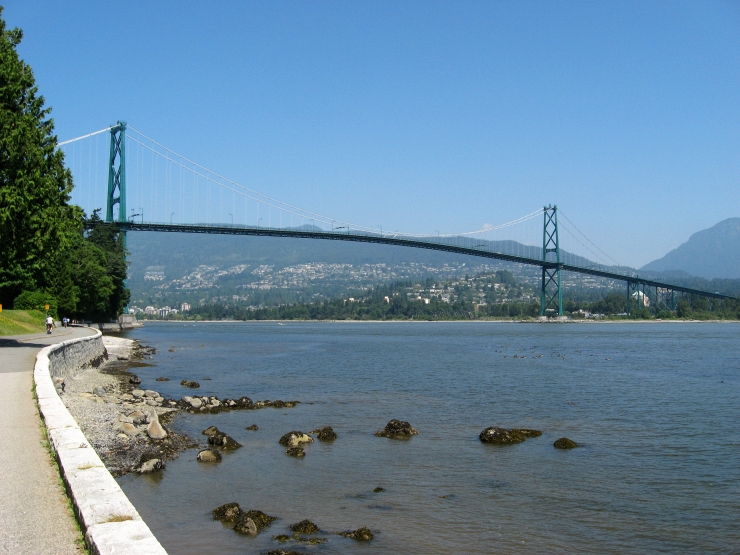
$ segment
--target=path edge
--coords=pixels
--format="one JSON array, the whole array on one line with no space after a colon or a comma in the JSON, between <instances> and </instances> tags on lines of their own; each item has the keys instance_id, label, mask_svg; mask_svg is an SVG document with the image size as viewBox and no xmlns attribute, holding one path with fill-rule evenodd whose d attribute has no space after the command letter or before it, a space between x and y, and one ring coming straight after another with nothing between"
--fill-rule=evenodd
<instances>
[{"instance_id":1,"label":"path edge","mask_svg":"<svg viewBox=\"0 0 740 555\"><path fill-rule=\"evenodd\" d=\"M164 549L103 463L58 395L52 376L64 378L73 374L82 367L99 364L107 355L100 330L91 329L93 335L64 341L44 348L37 354L34 369L34 382L39 411L47 431L50 446L58 461L61 475L84 533L87 546L93 554L108 555L125 553L150 554L167 554Z\"/></svg>"}]
</instances>

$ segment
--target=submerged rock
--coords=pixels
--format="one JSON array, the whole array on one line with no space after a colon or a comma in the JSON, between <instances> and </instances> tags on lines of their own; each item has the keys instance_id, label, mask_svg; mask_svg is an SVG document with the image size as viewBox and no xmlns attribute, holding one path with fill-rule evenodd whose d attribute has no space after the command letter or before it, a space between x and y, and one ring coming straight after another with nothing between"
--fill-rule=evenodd
<instances>
[{"instance_id":1,"label":"submerged rock","mask_svg":"<svg viewBox=\"0 0 740 555\"><path fill-rule=\"evenodd\" d=\"M410 437L419 433L416 429L411 426L409 422L393 419L389 421L384 429L375 433L376 436L380 437L384 437L392 439L409 439Z\"/></svg>"},{"instance_id":2,"label":"submerged rock","mask_svg":"<svg viewBox=\"0 0 740 555\"><path fill-rule=\"evenodd\" d=\"M481 442L499 445L506 445L520 443L531 437L537 437L541 435L541 431L529 429L509 429L493 426L485 429L478 435Z\"/></svg>"},{"instance_id":3,"label":"submerged rock","mask_svg":"<svg viewBox=\"0 0 740 555\"><path fill-rule=\"evenodd\" d=\"M578 444L574 441L566 437L563 437L556 440L553 444L555 448L562 449L570 449L578 447Z\"/></svg>"},{"instance_id":4,"label":"submerged rock","mask_svg":"<svg viewBox=\"0 0 740 555\"><path fill-rule=\"evenodd\" d=\"M340 531L339 535L359 541L367 542L373 540L374 536L370 529L366 527L362 527L352 531L353 530L341 532Z\"/></svg>"},{"instance_id":5,"label":"submerged rock","mask_svg":"<svg viewBox=\"0 0 740 555\"><path fill-rule=\"evenodd\" d=\"M286 450L286 454L297 458L305 457L305 452L304 448L299 446L294 446L296 447L291 447Z\"/></svg>"}]
</instances>

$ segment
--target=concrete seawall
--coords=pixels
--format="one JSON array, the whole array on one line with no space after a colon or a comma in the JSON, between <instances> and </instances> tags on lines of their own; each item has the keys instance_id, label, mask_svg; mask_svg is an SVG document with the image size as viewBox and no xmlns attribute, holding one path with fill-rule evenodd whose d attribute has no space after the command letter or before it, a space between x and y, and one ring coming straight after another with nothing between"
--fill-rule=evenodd
<instances>
[{"instance_id":1,"label":"concrete seawall","mask_svg":"<svg viewBox=\"0 0 740 555\"><path fill-rule=\"evenodd\" d=\"M85 534L85 539L92 553L112 555L126 553L149 554L162 554L166 552L112 476L88 441L60 398L54 385L54 378L63 378L71 376L81 368L100 364L106 357L106 351L102 341L102 334L97 330L95 335L70 340L44 348L38 353L34 370L34 379L40 412L45 423L50 443L59 463L60 471Z\"/></svg>"}]
</instances>

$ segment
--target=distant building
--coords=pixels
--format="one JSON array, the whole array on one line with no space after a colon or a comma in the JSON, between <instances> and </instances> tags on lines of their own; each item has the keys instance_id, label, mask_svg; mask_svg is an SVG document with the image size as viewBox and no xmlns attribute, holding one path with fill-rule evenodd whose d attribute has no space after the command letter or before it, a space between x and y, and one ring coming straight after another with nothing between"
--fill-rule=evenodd
<instances>
[{"instance_id":1,"label":"distant building","mask_svg":"<svg viewBox=\"0 0 740 555\"><path fill-rule=\"evenodd\" d=\"M644 307L650 307L650 298L641 291L636 291L632 294L632 298L636 300L640 304Z\"/></svg>"},{"instance_id":2,"label":"distant building","mask_svg":"<svg viewBox=\"0 0 740 555\"><path fill-rule=\"evenodd\" d=\"M165 277L164 267L160 266L150 266L145 269L144 276L144 281L164 281Z\"/></svg>"}]
</instances>

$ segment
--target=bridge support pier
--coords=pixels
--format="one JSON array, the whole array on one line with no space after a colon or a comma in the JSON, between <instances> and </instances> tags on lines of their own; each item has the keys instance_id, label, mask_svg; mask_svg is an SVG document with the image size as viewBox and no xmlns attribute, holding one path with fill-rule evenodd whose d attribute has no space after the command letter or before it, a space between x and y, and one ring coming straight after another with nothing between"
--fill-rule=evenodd
<instances>
[{"instance_id":1,"label":"bridge support pier","mask_svg":"<svg viewBox=\"0 0 740 555\"><path fill-rule=\"evenodd\" d=\"M560 276L561 266L557 222L557 205L545 206L543 212L544 216L543 237L542 265L540 298L540 315L545 316L552 310L558 317L563 316L563 302Z\"/></svg>"},{"instance_id":2,"label":"bridge support pier","mask_svg":"<svg viewBox=\"0 0 740 555\"><path fill-rule=\"evenodd\" d=\"M106 222L126 222L125 149L125 137L126 123L118 120L117 124L110 129L111 136L109 164L108 188L106 214ZM118 203L118 217L114 219L114 207Z\"/></svg>"}]
</instances>

